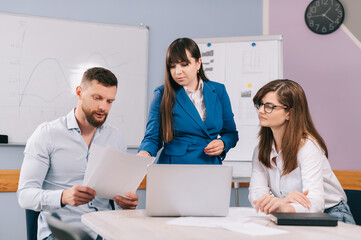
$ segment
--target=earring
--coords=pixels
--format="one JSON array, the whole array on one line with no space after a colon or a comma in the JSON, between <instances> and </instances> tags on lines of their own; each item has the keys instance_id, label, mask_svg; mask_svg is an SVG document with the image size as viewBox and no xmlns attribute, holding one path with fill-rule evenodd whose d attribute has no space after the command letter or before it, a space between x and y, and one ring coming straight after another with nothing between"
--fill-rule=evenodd
<instances>
[{"instance_id":1,"label":"earring","mask_svg":"<svg viewBox=\"0 0 361 240\"><path fill-rule=\"evenodd\" d=\"M199 68L197 71L197 74L199 74Z\"/></svg>"}]
</instances>

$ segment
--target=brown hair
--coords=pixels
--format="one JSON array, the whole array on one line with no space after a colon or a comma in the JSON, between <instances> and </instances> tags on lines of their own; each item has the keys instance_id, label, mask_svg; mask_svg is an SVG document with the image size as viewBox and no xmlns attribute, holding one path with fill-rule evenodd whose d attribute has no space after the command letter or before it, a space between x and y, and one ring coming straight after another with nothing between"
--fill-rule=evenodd
<instances>
[{"instance_id":1,"label":"brown hair","mask_svg":"<svg viewBox=\"0 0 361 240\"><path fill-rule=\"evenodd\" d=\"M91 82L91 81L96 80L103 85L107 87L116 86L117 88L118 82L116 77L110 70L100 67L94 67L89 69L87 69L84 73L81 82L82 85L86 85Z\"/></svg>"},{"instance_id":2,"label":"brown hair","mask_svg":"<svg viewBox=\"0 0 361 240\"><path fill-rule=\"evenodd\" d=\"M328 151L325 143L323 139L317 131L313 123L309 110L306 96L301 86L292 80L284 79L282 80L275 80L268 83L261 88L256 94L253 99L254 104L259 103L268 92L274 92L277 94L279 103L288 107L283 111L289 111L290 117L285 129L284 135L282 140L283 173L281 174L285 175L293 171L298 165L297 156L298 152L306 138L309 137L313 138L319 145L328 158ZM259 153L258 158L260 162L268 168L271 168L270 157L272 146L274 142L273 133L269 127L261 127L258 135L259 137Z\"/></svg>"},{"instance_id":3,"label":"brown hair","mask_svg":"<svg viewBox=\"0 0 361 240\"><path fill-rule=\"evenodd\" d=\"M173 140L173 120L172 111L175 99L175 90L176 90L182 87L176 83L172 77L170 71L170 65L176 63L181 62L185 62L190 63L185 51L188 50L192 57L197 61L201 58L201 54L199 49L196 43L192 39L186 38L179 38L172 42L169 47L167 51L166 58L166 65L164 85L164 91L160 107L161 121L161 137L164 142L169 142ZM208 79L205 75L202 64L201 65L197 75L198 80L201 79L204 81L208 81Z\"/></svg>"}]
</instances>

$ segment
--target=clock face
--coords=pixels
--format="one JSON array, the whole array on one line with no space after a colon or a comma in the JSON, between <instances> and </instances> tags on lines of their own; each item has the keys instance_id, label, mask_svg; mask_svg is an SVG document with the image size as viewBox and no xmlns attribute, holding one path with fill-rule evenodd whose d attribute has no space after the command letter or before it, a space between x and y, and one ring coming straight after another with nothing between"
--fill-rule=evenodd
<instances>
[{"instance_id":1,"label":"clock face","mask_svg":"<svg viewBox=\"0 0 361 240\"><path fill-rule=\"evenodd\" d=\"M344 9L341 3L337 0L313 0L308 6L305 13L305 20L307 25L309 29L318 34L327 34L331 33L335 31L339 28L342 23L344 19Z\"/></svg>"}]
</instances>

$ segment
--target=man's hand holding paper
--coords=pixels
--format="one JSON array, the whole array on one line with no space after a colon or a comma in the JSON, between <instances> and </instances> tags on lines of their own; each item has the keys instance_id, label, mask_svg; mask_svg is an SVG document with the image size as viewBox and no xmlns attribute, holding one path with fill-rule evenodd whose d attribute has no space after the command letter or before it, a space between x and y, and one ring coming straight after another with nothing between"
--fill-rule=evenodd
<instances>
[{"instance_id":1,"label":"man's hand holding paper","mask_svg":"<svg viewBox=\"0 0 361 240\"><path fill-rule=\"evenodd\" d=\"M61 200L61 204L64 205L69 204L73 206L77 206L88 203L89 202L94 199L96 192L92 189L85 186L75 185L69 189L65 189L62 193Z\"/></svg>"},{"instance_id":2,"label":"man's hand holding paper","mask_svg":"<svg viewBox=\"0 0 361 240\"><path fill-rule=\"evenodd\" d=\"M124 197L118 195L113 199L117 204L119 206L124 209L135 209L138 203L138 195L137 195L133 193L126 193Z\"/></svg>"},{"instance_id":3,"label":"man's hand holding paper","mask_svg":"<svg viewBox=\"0 0 361 240\"><path fill-rule=\"evenodd\" d=\"M139 185L146 174L147 168L148 165L153 163L155 159L154 157L150 157L138 156L127 153L121 152L110 147L104 148L96 145L92 145L84 178L83 185L91 188L95 190L97 196L112 199L121 207L127 209L134 209L137 205L138 197L135 193Z\"/></svg>"}]
</instances>

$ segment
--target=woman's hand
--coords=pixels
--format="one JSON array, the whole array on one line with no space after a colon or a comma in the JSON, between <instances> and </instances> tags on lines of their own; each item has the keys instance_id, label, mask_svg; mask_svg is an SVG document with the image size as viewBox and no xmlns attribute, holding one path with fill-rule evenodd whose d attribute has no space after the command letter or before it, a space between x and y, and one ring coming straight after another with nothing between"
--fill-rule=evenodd
<instances>
[{"instance_id":1,"label":"woman's hand","mask_svg":"<svg viewBox=\"0 0 361 240\"><path fill-rule=\"evenodd\" d=\"M307 196L309 192L308 190L307 190L302 193L298 191L289 192L287 196L284 199L285 203L298 203L304 207L306 208L310 208L311 203Z\"/></svg>"},{"instance_id":2,"label":"woman's hand","mask_svg":"<svg viewBox=\"0 0 361 240\"><path fill-rule=\"evenodd\" d=\"M224 142L222 140L218 139L211 141L204 150L204 151L207 155L214 156L220 155L224 150L225 148Z\"/></svg>"},{"instance_id":3,"label":"woman's hand","mask_svg":"<svg viewBox=\"0 0 361 240\"><path fill-rule=\"evenodd\" d=\"M138 152L137 156L142 156L151 157L151 154L149 152L141 150L141 151Z\"/></svg>"},{"instance_id":4,"label":"woman's hand","mask_svg":"<svg viewBox=\"0 0 361 240\"><path fill-rule=\"evenodd\" d=\"M295 210L293 206L288 203L298 203L307 208L311 207L310 206L310 202L308 198L307 199L308 190L307 190L302 193L301 193L297 191L290 192L285 198L278 198L273 196L269 194L265 194L258 199L253 201L253 203L257 212L260 211L266 213L264 214L269 214L276 211L281 212L295 212Z\"/></svg>"},{"instance_id":5,"label":"woman's hand","mask_svg":"<svg viewBox=\"0 0 361 240\"><path fill-rule=\"evenodd\" d=\"M275 210L278 209L281 204L281 199L280 199L269 194L265 194L259 198L258 199L253 201L254 206L255 204L255 209L257 213L260 211L266 213L264 214L269 214L270 212Z\"/></svg>"}]
</instances>

